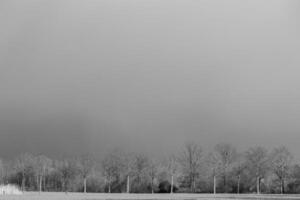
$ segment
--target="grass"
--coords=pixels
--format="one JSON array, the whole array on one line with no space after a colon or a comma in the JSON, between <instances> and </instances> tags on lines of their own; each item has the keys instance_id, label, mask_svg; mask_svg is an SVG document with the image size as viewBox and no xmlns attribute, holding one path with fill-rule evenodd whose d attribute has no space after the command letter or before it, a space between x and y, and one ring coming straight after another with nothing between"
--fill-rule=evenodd
<instances>
[{"instance_id":1,"label":"grass","mask_svg":"<svg viewBox=\"0 0 300 200\"><path fill-rule=\"evenodd\" d=\"M231 199L240 200L256 200L254 199L261 200L289 200L300 199L300 195L271 195L265 194L261 195L251 194L243 194L239 195L233 194L215 194L217 195L209 194L124 194L90 193L86 194L80 193L64 193L52 192L54 193L46 192L41 194L34 192L28 192L21 195L6 195L0 196L0 200L119 200L123 199L128 200L233 200Z\"/></svg>"}]
</instances>

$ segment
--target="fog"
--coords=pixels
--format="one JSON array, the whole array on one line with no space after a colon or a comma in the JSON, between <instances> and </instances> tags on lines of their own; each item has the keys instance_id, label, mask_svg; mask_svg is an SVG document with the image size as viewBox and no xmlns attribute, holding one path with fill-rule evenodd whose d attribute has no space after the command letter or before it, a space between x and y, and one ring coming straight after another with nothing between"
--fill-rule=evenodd
<instances>
[{"instance_id":1,"label":"fog","mask_svg":"<svg viewBox=\"0 0 300 200\"><path fill-rule=\"evenodd\" d=\"M285 145L300 158L300 89L299 68L300 60L299 17L300 5L298 1L284 0L259 1L221 0L180 1L168 0L119 0L113 1L83 0L26 0L22 1L10 0L2 0L0 7L0 157L10 157L26 151L54 156L92 152L100 155L112 147L122 147L154 154L160 154L179 150L186 141L195 141L208 149L220 142L229 142L243 150L251 146L262 145L269 148L279 145Z\"/></svg>"}]
</instances>

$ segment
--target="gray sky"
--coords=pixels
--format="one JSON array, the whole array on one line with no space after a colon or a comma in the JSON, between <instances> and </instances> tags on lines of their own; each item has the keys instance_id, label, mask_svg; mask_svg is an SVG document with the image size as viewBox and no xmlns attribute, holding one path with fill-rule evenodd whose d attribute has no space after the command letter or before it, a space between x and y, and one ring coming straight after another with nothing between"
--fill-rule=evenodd
<instances>
[{"instance_id":1,"label":"gray sky","mask_svg":"<svg viewBox=\"0 0 300 200\"><path fill-rule=\"evenodd\" d=\"M230 142L242 150L254 145L262 145L270 148L277 145L286 145L300 158L300 36L299 21L300 1L278 0L261 1L219 0L113 0L53 0L49 1L37 0L1 0L0 7L0 156L7 157L26 151L57 156L67 154L77 154L88 151L100 154L110 148L119 146L152 153L167 152L179 149L186 141L195 141L208 149L219 142Z\"/></svg>"}]
</instances>

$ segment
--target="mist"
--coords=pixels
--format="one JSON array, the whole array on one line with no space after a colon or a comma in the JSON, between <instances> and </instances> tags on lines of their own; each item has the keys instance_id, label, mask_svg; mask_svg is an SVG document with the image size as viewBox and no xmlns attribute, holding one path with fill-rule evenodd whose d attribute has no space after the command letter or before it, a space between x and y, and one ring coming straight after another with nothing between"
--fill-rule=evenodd
<instances>
[{"instance_id":1,"label":"mist","mask_svg":"<svg viewBox=\"0 0 300 200\"><path fill-rule=\"evenodd\" d=\"M177 151L186 141L194 141L208 149L220 142L228 142L243 150L254 145L270 147L284 145L290 148L293 153L299 157L300 105L299 55L300 48L299 31L299 2L290 0L255 1L247 2L237 0L167 1L143 1L135 0L103 1L55 0L49 1L29 0L23 1L5 0L0 3L0 147L0 156L9 157L25 152L41 153L57 157L64 154L80 154L86 152L92 152L100 155L112 147L124 147L155 154Z\"/></svg>"}]
</instances>

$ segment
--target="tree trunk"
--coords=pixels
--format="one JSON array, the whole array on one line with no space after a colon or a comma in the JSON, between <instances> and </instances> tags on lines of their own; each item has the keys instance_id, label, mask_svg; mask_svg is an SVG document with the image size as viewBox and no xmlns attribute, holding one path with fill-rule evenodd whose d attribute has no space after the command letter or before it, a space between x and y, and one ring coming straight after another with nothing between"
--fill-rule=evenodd
<instances>
[{"instance_id":1,"label":"tree trunk","mask_svg":"<svg viewBox=\"0 0 300 200\"><path fill-rule=\"evenodd\" d=\"M214 178L213 182L213 186L214 194L216 194L216 176L214 174L213 180Z\"/></svg>"},{"instance_id":2,"label":"tree trunk","mask_svg":"<svg viewBox=\"0 0 300 200\"><path fill-rule=\"evenodd\" d=\"M88 178L84 177L84 193L86 193L87 189L87 179Z\"/></svg>"},{"instance_id":3,"label":"tree trunk","mask_svg":"<svg viewBox=\"0 0 300 200\"><path fill-rule=\"evenodd\" d=\"M190 177L190 191L193 192L193 176L191 172Z\"/></svg>"},{"instance_id":4,"label":"tree trunk","mask_svg":"<svg viewBox=\"0 0 300 200\"><path fill-rule=\"evenodd\" d=\"M109 184L108 193L111 193L111 177L109 177Z\"/></svg>"},{"instance_id":5,"label":"tree trunk","mask_svg":"<svg viewBox=\"0 0 300 200\"><path fill-rule=\"evenodd\" d=\"M36 191L39 191L39 183L40 175L36 175L35 179L36 177L35 181L36 185ZM30 181L29 180L29 182L30 182Z\"/></svg>"},{"instance_id":6,"label":"tree trunk","mask_svg":"<svg viewBox=\"0 0 300 200\"><path fill-rule=\"evenodd\" d=\"M154 192L154 178L152 176L151 181L151 189L153 195Z\"/></svg>"},{"instance_id":7,"label":"tree trunk","mask_svg":"<svg viewBox=\"0 0 300 200\"><path fill-rule=\"evenodd\" d=\"M44 173L43 186L44 191L46 191L46 175Z\"/></svg>"},{"instance_id":8,"label":"tree trunk","mask_svg":"<svg viewBox=\"0 0 300 200\"><path fill-rule=\"evenodd\" d=\"M193 184L193 191L195 194L196 190L196 182L194 177Z\"/></svg>"},{"instance_id":9,"label":"tree trunk","mask_svg":"<svg viewBox=\"0 0 300 200\"><path fill-rule=\"evenodd\" d=\"M238 175L238 179L237 188L237 194L241 193L240 192L240 175Z\"/></svg>"},{"instance_id":10,"label":"tree trunk","mask_svg":"<svg viewBox=\"0 0 300 200\"><path fill-rule=\"evenodd\" d=\"M281 182L281 194L284 194L284 179L282 177Z\"/></svg>"},{"instance_id":11,"label":"tree trunk","mask_svg":"<svg viewBox=\"0 0 300 200\"><path fill-rule=\"evenodd\" d=\"M65 190L65 182L66 181L62 180L62 192L66 191Z\"/></svg>"},{"instance_id":12,"label":"tree trunk","mask_svg":"<svg viewBox=\"0 0 300 200\"><path fill-rule=\"evenodd\" d=\"M174 186L173 174L171 177L171 193L173 193L173 184Z\"/></svg>"},{"instance_id":13,"label":"tree trunk","mask_svg":"<svg viewBox=\"0 0 300 200\"><path fill-rule=\"evenodd\" d=\"M128 174L127 179L127 193L130 193L130 176Z\"/></svg>"},{"instance_id":14,"label":"tree trunk","mask_svg":"<svg viewBox=\"0 0 300 200\"><path fill-rule=\"evenodd\" d=\"M223 189L224 193L227 193L227 184L226 180L227 182L226 177L227 179L226 174L226 169L224 169L224 170L223 174L224 173L223 177L223 181L224 191Z\"/></svg>"},{"instance_id":15,"label":"tree trunk","mask_svg":"<svg viewBox=\"0 0 300 200\"><path fill-rule=\"evenodd\" d=\"M257 186L256 185L257 188L257 194L260 194L260 177L257 177L257 184L256 182Z\"/></svg>"},{"instance_id":16,"label":"tree trunk","mask_svg":"<svg viewBox=\"0 0 300 200\"><path fill-rule=\"evenodd\" d=\"M39 183L39 193L43 192L42 191L42 180L43 180L42 176L40 176Z\"/></svg>"},{"instance_id":17,"label":"tree trunk","mask_svg":"<svg viewBox=\"0 0 300 200\"><path fill-rule=\"evenodd\" d=\"M24 193L25 187L25 174L23 174L22 177L22 190Z\"/></svg>"}]
</instances>

